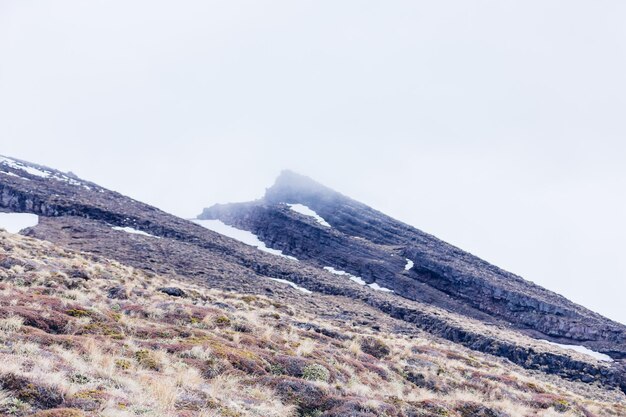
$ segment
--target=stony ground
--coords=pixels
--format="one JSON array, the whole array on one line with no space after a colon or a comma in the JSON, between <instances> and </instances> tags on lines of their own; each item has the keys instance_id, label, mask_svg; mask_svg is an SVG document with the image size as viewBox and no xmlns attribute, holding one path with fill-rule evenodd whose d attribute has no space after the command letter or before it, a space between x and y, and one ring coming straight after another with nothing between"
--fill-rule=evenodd
<instances>
[{"instance_id":1,"label":"stony ground","mask_svg":"<svg viewBox=\"0 0 626 417\"><path fill-rule=\"evenodd\" d=\"M323 315L310 315L282 297L252 295L211 289L172 277L150 274L101 257L69 251L45 242L0 231L0 415L7 416L277 416L406 416L492 417L561 416L626 416L626 399L622 393L527 371L505 360L477 353L417 331L408 336L349 321L320 319Z\"/></svg>"}]
</instances>

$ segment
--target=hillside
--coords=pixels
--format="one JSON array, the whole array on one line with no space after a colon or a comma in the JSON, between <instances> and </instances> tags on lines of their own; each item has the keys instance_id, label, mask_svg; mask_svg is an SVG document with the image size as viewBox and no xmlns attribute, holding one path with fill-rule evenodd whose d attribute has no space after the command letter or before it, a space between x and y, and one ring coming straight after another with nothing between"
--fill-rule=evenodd
<instances>
[{"instance_id":1,"label":"hillside","mask_svg":"<svg viewBox=\"0 0 626 417\"><path fill-rule=\"evenodd\" d=\"M480 354L428 335L393 320L379 323L379 329L355 322L320 318L294 308L290 301L295 295L288 287L277 295L255 296L217 290L142 271L102 257L65 250L47 242L0 232L0 298L2 305L0 324L0 414L11 416L127 416L136 415L181 416L432 416L466 417L475 416L625 416L626 410L621 394L528 371L496 357ZM374 310L363 310L362 316L375 316Z\"/></svg>"},{"instance_id":2,"label":"hillside","mask_svg":"<svg viewBox=\"0 0 626 417\"><path fill-rule=\"evenodd\" d=\"M281 175L262 200L249 203L218 205L204 210L199 219L218 219L237 227L252 231L273 248L319 267L331 267L361 278L371 286L386 288L405 298L442 307L450 311L491 323L505 325L535 337L565 344L582 345L619 359L626 358L626 327L603 317L554 293L501 269L419 230L400 222L300 175L287 171ZM310 211L307 216L293 209L296 205ZM318 215L325 224L312 220L311 213Z\"/></svg>"},{"instance_id":3,"label":"hillside","mask_svg":"<svg viewBox=\"0 0 626 417\"><path fill-rule=\"evenodd\" d=\"M6 415L28 415L41 410L65 407L87 415L430 416L623 416L626 387L624 326L614 322L297 174L284 173L261 201L208 208L197 221L182 219L67 173L12 158L0 157L0 212L30 214L36 221L19 235L3 233L0 272L4 368L0 374Z\"/></svg>"}]
</instances>

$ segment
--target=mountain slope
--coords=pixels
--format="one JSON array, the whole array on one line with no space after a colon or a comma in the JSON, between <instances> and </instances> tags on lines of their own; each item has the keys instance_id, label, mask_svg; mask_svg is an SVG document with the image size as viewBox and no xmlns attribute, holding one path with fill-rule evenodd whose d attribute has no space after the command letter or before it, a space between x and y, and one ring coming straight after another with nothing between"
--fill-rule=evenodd
<instances>
[{"instance_id":1,"label":"mountain slope","mask_svg":"<svg viewBox=\"0 0 626 417\"><path fill-rule=\"evenodd\" d=\"M219 205L205 210L199 218L216 218L253 232L270 245L288 254L321 266L331 266L361 277L368 283L374 282L404 297L440 306L449 310L483 320L509 325L532 336L565 344L582 345L619 359L626 358L626 327L571 302L563 297L501 269L419 230L400 222L297 174L284 172L262 200L254 203ZM305 205L313 210L333 227L326 227L295 214L285 203ZM406 270L407 261L413 266Z\"/></svg>"},{"instance_id":2,"label":"mountain slope","mask_svg":"<svg viewBox=\"0 0 626 417\"><path fill-rule=\"evenodd\" d=\"M63 249L57 245L0 231L0 366L0 415L49 417L116 416L234 416L293 417L297 416L420 417L519 417L557 412L565 416L617 416L626 413L622 395L528 371L503 360L479 354L449 342L435 340L414 329L402 336L393 330L406 325L393 319L379 322L380 331L335 319L325 319L292 306L293 294L257 296L221 291L136 269L102 257ZM365 314L376 315L375 309L358 307ZM357 306L345 305L347 313Z\"/></svg>"},{"instance_id":3,"label":"mountain slope","mask_svg":"<svg viewBox=\"0 0 626 417\"><path fill-rule=\"evenodd\" d=\"M404 239L412 240L413 229L387 218L377 222L382 215L357 203L345 204L345 197L324 190L323 205L302 198L302 202L313 208L332 224L330 228L277 202L285 198L274 189L264 201L220 208L226 221L254 232L271 247L278 248L300 260L269 254L188 221L64 173L22 161L6 158L0 161L0 210L39 214L39 224L23 232L29 236L52 242L61 247L99 255L142 270L194 285L285 300L300 312L326 320L340 321L348 325L403 335L424 335L433 341L441 337L474 350L506 358L521 366L576 381L597 382L609 389L620 388L626 392L626 382L621 361L605 362L535 340L517 331L490 310L471 304L463 298L415 278L416 271L405 269L406 257L412 259L416 268L427 265ZM574 314L587 331L602 329L606 336L598 337L590 345L619 359L625 350L618 337L623 334L623 327L546 292L545 300L535 296L537 310L546 309L539 302L565 309L564 323L570 325ZM365 286L321 268L333 265L380 286ZM425 234L426 246L437 252L437 241ZM451 264L456 262L453 254L442 254ZM258 222L258 210L270 217ZM306 294L288 284L306 288L311 292ZM387 285L397 293L379 291ZM530 303L526 308L533 314L534 305ZM532 296L546 290L535 289ZM486 280L485 288L494 283ZM400 292L413 286L406 294Z\"/></svg>"}]
</instances>

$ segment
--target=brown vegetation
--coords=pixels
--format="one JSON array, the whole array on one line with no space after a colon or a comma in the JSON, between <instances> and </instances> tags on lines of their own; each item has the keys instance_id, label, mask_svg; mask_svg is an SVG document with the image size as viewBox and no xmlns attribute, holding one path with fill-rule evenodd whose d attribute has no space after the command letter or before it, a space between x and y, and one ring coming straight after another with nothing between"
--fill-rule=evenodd
<instances>
[{"instance_id":1,"label":"brown vegetation","mask_svg":"<svg viewBox=\"0 0 626 417\"><path fill-rule=\"evenodd\" d=\"M115 262L63 250L51 244L0 232L0 268L0 416L75 417L170 416L357 417L438 417L625 416L624 394L526 371L508 362L420 334L397 334L334 320L324 320L296 310L269 297L212 290L164 276L151 275Z\"/></svg>"}]
</instances>

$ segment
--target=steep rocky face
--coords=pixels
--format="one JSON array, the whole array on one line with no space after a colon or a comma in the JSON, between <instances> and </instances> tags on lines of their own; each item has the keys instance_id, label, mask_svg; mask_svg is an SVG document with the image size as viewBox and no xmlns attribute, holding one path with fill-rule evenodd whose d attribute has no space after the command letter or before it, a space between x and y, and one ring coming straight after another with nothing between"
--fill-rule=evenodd
<instances>
[{"instance_id":1,"label":"steep rocky face","mask_svg":"<svg viewBox=\"0 0 626 417\"><path fill-rule=\"evenodd\" d=\"M297 174L284 172L261 200L252 203L219 205L206 209L198 218L219 220L253 232L270 246L319 266L331 266L361 277L368 283L375 282L408 299L430 303L458 313L485 321L510 325L532 336L563 343L583 345L618 358L626 358L626 331L625 327L571 302L560 296L499 268L421 231L398 221ZM286 204L303 204L322 216L332 227L324 227L311 219L296 213ZM414 264L406 271L407 259Z\"/></svg>"},{"instance_id":2,"label":"steep rocky face","mask_svg":"<svg viewBox=\"0 0 626 417\"><path fill-rule=\"evenodd\" d=\"M29 212L40 216L39 224L25 232L29 236L53 242L58 245L120 261L145 271L192 281L200 285L244 293L269 295L290 303L295 307L323 317L373 329L387 328L395 332L414 335L427 333L450 340L470 348L507 358L518 365L574 380L597 381L609 387L620 387L626 391L626 381L619 362L601 362L540 343L513 331L505 320L480 305L474 305L446 288L438 288L419 275L417 268L430 266L418 256L424 248L407 244L413 228L390 220L375 211L319 186L317 198L313 198L300 187L273 187L264 201L234 206L219 206L206 213L248 230L252 230L271 247L276 247L300 260L296 261L266 253L190 222L91 183L46 167L15 160L6 163L0 158L0 211ZM323 226L313 218L295 212L281 201L301 202L313 208L330 222L331 227ZM332 266L360 277L364 282L392 289L395 293L379 291L327 271L324 266ZM606 338L607 350L617 358L624 352L623 346ZM570 314L558 297L552 299L528 298L532 302L555 305ZM282 282L288 281L313 292L306 295ZM580 313L582 327L593 330L595 325ZM597 328L610 322L592 313L586 312L600 323ZM415 267L407 271L405 257L414 259ZM450 265L459 262L453 255L447 254ZM303 195L288 196L280 194L290 190ZM527 304L528 314L533 314L534 304ZM428 243L429 250L436 252L436 244ZM618 335L623 334L620 325L614 324ZM505 286L494 285L495 291Z\"/></svg>"}]
</instances>

